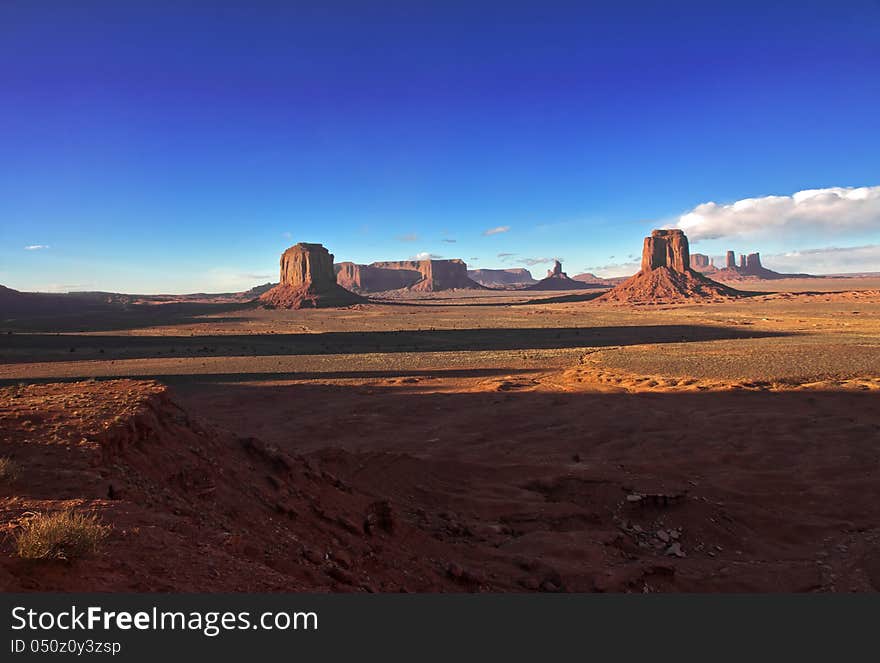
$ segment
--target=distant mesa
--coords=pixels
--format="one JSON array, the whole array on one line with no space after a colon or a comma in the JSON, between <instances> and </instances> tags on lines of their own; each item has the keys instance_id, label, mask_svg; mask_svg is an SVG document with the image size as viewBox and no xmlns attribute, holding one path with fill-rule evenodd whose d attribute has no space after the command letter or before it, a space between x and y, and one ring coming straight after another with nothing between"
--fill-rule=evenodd
<instances>
[{"instance_id":1,"label":"distant mesa","mask_svg":"<svg viewBox=\"0 0 880 663\"><path fill-rule=\"evenodd\" d=\"M699 253L693 253L690 257L690 265L692 269L703 272L714 270L715 268L713 259L707 255Z\"/></svg>"},{"instance_id":2,"label":"distant mesa","mask_svg":"<svg viewBox=\"0 0 880 663\"><path fill-rule=\"evenodd\" d=\"M608 287L623 279L605 279L587 272L569 278L562 270L561 262L555 261L554 268L548 271L547 277L541 281L543 288L528 269L522 268L494 269L477 269L468 271L469 277L484 286L495 289L510 289L557 290L584 289L585 286L593 288Z\"/></svg>"},{"instance_id":3,"label":"distant mesa","mask_svg":"<svg viewBox=\"0 0 880 663\"><path fill-rule=\"evenodd\" d=\"M691 255L691 268L705 274L711 274L714 279L725 281L755 280L759 279L774 280L788 278L821 278L809 274L797 273L780 273L766 268L762 265L759 253L740 254L738 264L735 251L727 250L725 257L725 267L720 269L715 266L713 260L706 255L697 253Z\"/></svg>"},{"instance_id":4,"label":"distant mesa","mask_svg":"<svg viewBox=\"0 0 880 663\"><path fill-rule=\"evenodd\" d=\"M469 278L486 287L498 289L520 289L538 282L534 278L529 270L524 268L509 268L507 269L476 269L467 271Z\"/></svg>"},{"instance_id":5,"label":"distant mesa","mask_svg":"<svg viewBox=\"0 0 880 663\"><path fill-rule=\"evenodd\" d=\"M431 292L458 289L483 289L482 285L469 277L466 263L459 259L449 259L439 260L427 259L400 261L376 262L366 265L362 265L351 262L342 262L335 266L336 282L342 287L357 293L371 293L398 290L406 290L416 292Z\"/></svg>"},{"instance_id":6,"label":"distant mesa","mask_svg":"<svg viewBox=\"0 0 880 663\"><path fill-rule=\"evenodd\" d=\"M728 299L745 295L739 291L712 280L692 268L688 240L681 229L652 230L651 236L645 238L640 271L599 298L599 300L626 303L649 303Z\"/></svg>"},{"instance_id":7,"label":"distant mesa","mask_svg":"<svg viewBox=\"0 0 880 663\"><path fill-rule=\"evenodd\" d=\"M566 273L562 271L562 263L558 260L554 260L554 265L552 269L548 270L546 277L536 283L531 285L525 289L530 290L543 291L550 290L573 290L590 288L590 286L584 282L572 279Z\"/></svg>"},{"instance_id":8,"label":"distant mesa","mask_svg":"<svg viewBox=\"0 0 880 663\"><path fill-rule=\"evenodd\" d=\"M242 299L248 301L259 297L277 285L276 283L268 282L267 283L253 287L240 293L235 293Z\"/></svg>"},{"instance_id":9,"label":"distant mesa","mask_svg":"<svg viewBox=\"0 0 880 663\"><path fill-rule=\"evenodd\" d=\"M603 278L589 272L584 272L571 277L574 280L579 281L588 285L599 287L607 287L622 282L626 278Z\"/></svg>"},{"instance_id":10,"label":"distant mesa","mask_svg":"<svg viewBox=\"0 0 880 663\"><path fill-rule=\"evenodd\" d=\"M0 321L11 315L31 315L48 316L64 314L89 312L106 309L112 302L101 296L91 296L87 293L77 294L69 294L34 292L23 292L0 285Z\"/></svg>"},{"instance_id":11,"label":"distant mesa","mask_svg":"<svg viewBox=\"0 0 880 663\"><path fill-rule=\"evenodd\" d=\"M285 250L280 259L280 283L261 295L259 299L267 308L282 308L291 309L338 307L364 302L363 298L345 289L337 284L334 271L333 256L323 245L312 243L299 243Z\"/></svg>"}]
</instances>

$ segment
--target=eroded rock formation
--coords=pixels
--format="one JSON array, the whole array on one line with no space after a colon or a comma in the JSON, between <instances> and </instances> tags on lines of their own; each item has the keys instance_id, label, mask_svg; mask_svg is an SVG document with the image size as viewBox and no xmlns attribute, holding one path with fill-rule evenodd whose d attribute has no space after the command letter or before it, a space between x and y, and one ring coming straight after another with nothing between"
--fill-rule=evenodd
<instances>
[{"instance_id":1,"label":"eroded rock formation","mask_svg":"<svg viewBox=\"0 0 880 663\"><path fill-rule=\"evenodd\" d=\"M678 229L653 230L651 236L645 238L644 243L641 267L642 271L648 271L661 267L668 267L676 271L684 272L690 269L689 245L683 231Z\"/></svg>"},{"instance_id":2,"label":"eroded rock formation","mask_svg":"<svg viewBox=\"0 0 880 663\"><path fill-rule=\"evenodd\" d=\"M555 278L564 277L568 278L566 274L562 271L562 264L558 259L554 259L554 265L552 269L548 270L546 278L550 278L557 277Z\"/></svg>"},{"instance_id":3,"label":"eroded rock formation","mask_svg":"<svg viewBox=\"0 0 880 663\"><path fill-rule=\"evenodd\" d=\"M379 268L372 265L361 265L350 262L344 262L336 265L336 275L337 283L343 287L352 291L365 293L395 290L409 287L422 279L422 274L417 270L409 270L405 269L395 270Z\"/></svg>"},{"instance_id":4,"label":"eroded rock formation","mask_svg":"<svg viewBox=\"0 0 880 663\"><path fill-rule=\"evenodd\" d=\"M280 283L259 297L265 306L273 308L316 308L346 306L362 301L361 297L339 286L336 281L332 254L320 244L308 243L299 243L285 250L280 259Z\"/></svg>"},{"instance_id":5,"label":"eroded rock formation","mask_svg":"<svg viewBox=\"0 0 880 663\"><path fill-rule=\"evenodd\" d=\"M762 266L759 252L739 255L739 265L736 260L736 253L730 249L726 254L726 268L719 270L700 270L711 272L714 278L725 281L737 281L755 279L776 280L786 278L818 278L809 274L799 273L780 273Z\"/></svg>"},{"instance_id":6,"label":"eroded rock formation","mask_svg":"<svg viewBox=\"0 0 880 663\"><path fill-rule=\"evenodd\" d=\"M484 286L492 288L521 287L532 284L536 282L529 270L524 268L510 268L508 269L479 269L467 271L469 278Z\"/></svg>"},{"instance_id":7,"label":"eroded rock formation","mask_svg":"<svg viewBox=\"0 0 880 663\"><path fill-rule=\"evenodd\" d=\"M591 286L583 282L572 279L562 270L562 264L558 259L554 259L554 265L552 269L548 270L546 277L540 281L526 288L528 290L571 290L584 289Z\"/></svg>"},{"instance_id":8,"label":"eroded rock formation","mask_svg":"<svg viewBox=\"0 0 880 663\"><path fill-rule=\"evenodd\" d=\"M374 292L403 289L421 292L429 292L453 289L481 289L483 286L471 279L468 275L467 265L461 259L421 260L375 262L368 265L360 265L348 262L337 265L336 277L338 284L358 292Z\"/></svg>"},{"instance_id":9,"label":"eroded rock formation","mask_svg":"<svg viewBox=\"0 0 880 663\"><path fill-rule=\"evenodd\" d=\"M757 271L763 268L760 261L760 256L757 252L746 255L745 266L746 271Z\"/></svg>"},{"instance_id":10,"label":"eroded rock formation","mask_svg":"<svg viewBox=\"0 0 880 663\"><path fill-rule=\"evenodd\" d=\"M692 268L687 237L681 229L653 230L643 243L642 267L639 272L600 297L599 300L641 304L646 303L703 300L717 300L740 296L740 292L712 280Z\"/></svg>"},{"instance_id":11,"label":"eroded rock formation","mask_svg":"<svg viewBox=\"0 0 880 663\"><path fill-rule=\"evenodd\" d=\"M711 258L707 255L699 253L693 253L691 256L691 260L690 265L692 269L703 272L714 268Z\"/></svg>"}]
</instances>

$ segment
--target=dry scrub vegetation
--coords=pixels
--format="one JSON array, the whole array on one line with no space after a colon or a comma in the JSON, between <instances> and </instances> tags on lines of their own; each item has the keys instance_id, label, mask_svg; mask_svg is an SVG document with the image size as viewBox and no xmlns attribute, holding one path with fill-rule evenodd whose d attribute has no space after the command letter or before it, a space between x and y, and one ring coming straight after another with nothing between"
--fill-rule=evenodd
<instances>
[{"instance_id":1,"label":"dry scrub vegetation","mask_svg":"<svg viewBox=\"0 0 880 663\"><path fill-rule=\"evenodd\" d=\"M35 513L25 520L16 539L16 551L18 556L24 559L40 559L73 560L96 552L102 540L108 536L111 527L102 524L96 515L83 513L70 509L48 514Z\"/></svg>"}]
</instances>

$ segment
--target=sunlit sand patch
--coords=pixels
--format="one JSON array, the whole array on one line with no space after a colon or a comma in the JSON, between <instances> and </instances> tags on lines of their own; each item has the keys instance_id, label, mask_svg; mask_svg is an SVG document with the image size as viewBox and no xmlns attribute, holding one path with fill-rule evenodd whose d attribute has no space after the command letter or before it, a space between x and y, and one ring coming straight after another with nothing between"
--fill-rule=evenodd
<instances>
[{"instance_id":1,"label":"sunlit sand patch","mask_svg":"<svg viewBox=\"0 0 880 663\"><path fill-rule=\"evenodd\" d=\"M648 392L697 392L710 391L714 392L731 391L782 391L805 390L827 391L832 390L848 390L869 391L880 390L880 377L873 377L799 382L786 380L771 381L761 380L730 380L654 375L642 375L621 370L604 368L596 366L585 366L564 371L561 375L561 379L552 381L559 387L565 390L601 391Z\"/></svg>"}]
</instances>

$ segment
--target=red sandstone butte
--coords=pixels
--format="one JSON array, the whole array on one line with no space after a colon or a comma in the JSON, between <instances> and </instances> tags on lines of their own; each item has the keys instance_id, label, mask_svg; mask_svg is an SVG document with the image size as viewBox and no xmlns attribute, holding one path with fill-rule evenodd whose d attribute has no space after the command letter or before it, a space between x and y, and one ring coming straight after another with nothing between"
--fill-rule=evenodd
<instances>
[{"instance_id":1,"label":"red sandstone butte","mask_svg":"<svg viewBox=\"0 0 880 663\"><path fill-rule=\"evenodd\" d=\"M712 280L690 267L689 242L681 229L652 230L652 235L644 239L641 269L638 273L603 295L598 300L626 303L645 303L727 299L739 296L743 293Z\"/></svg>"},{"instance_id":2,"label":"red sandstone butte","mask_svg":"<svg viewBox=\"0 0 880 663\"><path fill-rule=\"evenodd\" d=\"M336 307L345 306L364 301L362 298L337 284L333 261L334 257L322 244L306 243L299 243L287 249L282 255L280 262L280 281L278 285L261 295L259 299L266 307L291 309Z\"/></svg>"},{"instance_id":3,"label":"red sandstone butte","mask_svg":"<svg viewBox=\"0 0 880 663\"><path fill-rule=\"evenodd\" d=\"M482 285L472 280L468 275L466 263L459 259L433 260L419 260L376 262L366 265L360 265L348 262L337 265L336 274L337 281L341 286L360 292L375 292L402 289L406 289L417 292L430 292L453 289L483 289Z\"/></svg>"}]
</instances>

